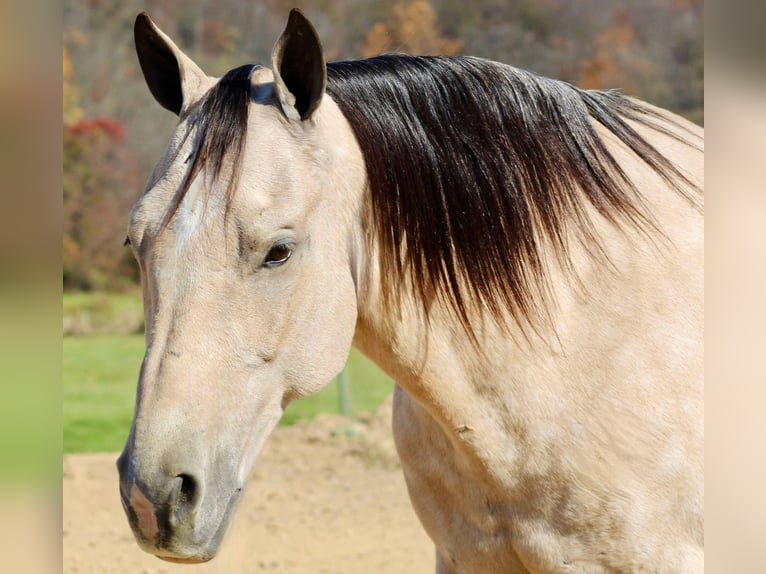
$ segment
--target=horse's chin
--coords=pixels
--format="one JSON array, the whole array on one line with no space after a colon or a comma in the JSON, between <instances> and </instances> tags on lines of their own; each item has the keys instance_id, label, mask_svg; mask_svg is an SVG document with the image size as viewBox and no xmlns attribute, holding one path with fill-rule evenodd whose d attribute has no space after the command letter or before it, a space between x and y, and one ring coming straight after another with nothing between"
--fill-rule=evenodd
<instances>
[{"instance_id":1,"label":"horse's chin","mask_svg":"<svg viewBox=\"0 0 766 574\"><path fill-rule=\"evenodd\" d=\"M218 551L217 547L213 549L206 547L198 551L191 550L187 552L174 550L165 548L161 549L154 547L147 547L145 544L140 546L144 551L164 561L179 564L198 564L210 561L217 555Z\"/></svg>"},{"instance_id":2,"label":"horse's chin","mask_svg":"<svg viewBox=\"0 0 766 574\"><path fill-rule=\"evenodd\" d=\"M187 557L180 557L166 556L158 555L158 558L168 562L180 564L197 564L207 562L212 559L215 555L200 554L195 556Z\"/></svg>"},{"instance_id":3,"label":"horse's chin","mask_svg":"<svg viewBox=\"0 0 766 574\"><path fill-rule=\"evenodd\" d=\"M218 544L214 542L205 546L196 548L187 548L183 550L165 548L161 549L144 547L143 550L164 561L179 564L198 564L208 562L217 556L218 552Z\"/></svg>"}]
</instances>

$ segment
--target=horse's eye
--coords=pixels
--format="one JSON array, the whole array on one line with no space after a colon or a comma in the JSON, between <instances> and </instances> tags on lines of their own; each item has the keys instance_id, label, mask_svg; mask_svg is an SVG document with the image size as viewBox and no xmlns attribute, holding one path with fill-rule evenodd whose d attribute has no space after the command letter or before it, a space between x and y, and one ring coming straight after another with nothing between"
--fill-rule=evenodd
<instances>
[{"instance_id":1,"label":"horse's eye","mask_svg":"<svg viewBox=\"0 0 766 574\"><path fill-rule=\"evenodd\" d=\"M269 267L275 267L283 264L292 256L292 249L290 244L283 243L273 245L266 256L264 262L264 266Z\"/></svg>"}]
</instances>

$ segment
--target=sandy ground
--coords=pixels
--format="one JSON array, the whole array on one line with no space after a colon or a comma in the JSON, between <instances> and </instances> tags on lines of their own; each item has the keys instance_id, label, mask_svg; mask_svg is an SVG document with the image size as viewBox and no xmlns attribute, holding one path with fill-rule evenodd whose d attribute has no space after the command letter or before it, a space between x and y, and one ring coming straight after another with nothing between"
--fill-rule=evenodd
<instances>
[{"instance_id":1,"label":"sandy ground","mask_svg":"<svg viewBox=\"0 0 766 574\"><path fill-rule=\"evenodd\" d=\"M276 430L256 463L243 500L218 557L203 565L183 566L167 563L141 551L136 545L119 502L115 462L117 454L68 455L63 462L63 572L68 573L118 573L158 574L175 572L229 574L272 572L285 574L414 573L433 573L434 550L410 506L390 431L390 400L374 415L355 423L341 417L322 416L311 422Z\"/></svg>"}]
</instances>

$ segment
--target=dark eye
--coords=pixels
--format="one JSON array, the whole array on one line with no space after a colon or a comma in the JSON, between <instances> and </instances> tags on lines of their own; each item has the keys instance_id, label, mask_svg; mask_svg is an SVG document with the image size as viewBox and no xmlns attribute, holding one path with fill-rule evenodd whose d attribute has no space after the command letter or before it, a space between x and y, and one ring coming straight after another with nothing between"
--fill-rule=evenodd
<instances>
[{"instance_id":1,"label":"dark eye","mask_svg":"<svg viewBox=\"0 0 766 574\"><path fill-rule=\"evenodd\" d=\"M285 243L280 243L272 246L265 258L263 265L267 267L276 267L285 263L292 255L292 249L291 244Z\"/></svg>"},{"instance_id":2,"label":"dark eye","mask_svg":"<svg viewBox=\"0 0 766 574\"><path fill-rule=\"evenodd\" d=\"M123 246L127 246L131 245L131 242L128 236L126 236L124 240Z\"/></svg>"}]
</instances>

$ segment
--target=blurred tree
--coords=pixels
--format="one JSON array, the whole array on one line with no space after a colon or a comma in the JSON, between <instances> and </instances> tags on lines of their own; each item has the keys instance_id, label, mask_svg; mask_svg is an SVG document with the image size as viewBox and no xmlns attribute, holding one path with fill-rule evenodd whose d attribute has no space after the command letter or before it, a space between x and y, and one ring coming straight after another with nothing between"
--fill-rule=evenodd
<instances>
[{"instance_id":1,"label":"blurred tree","mask_svg":"<svg viewBox=\"0 0 766 574\"><path fill-rule=\"evenodd\" d=\"M619 7L613 13L611 26L605 31L596 35L593 41L594 49L594 55L581 63L580 70L579 85L586 89L595 89L607 87L618 87L628 93L638 93L638 87L636 81L637 73L635 56L638 51L634 45L637 37L627 9Z\"/></svg>"},{"instance_id":2,"label":"blurred tree","mask_svg":"<svg viewBox=\"0 0 766 574\"><path fill-rule=\"evenodd\" d=\"M202 25L201 42L203 51L208 54L219 55L232 50L232 46L231 42L232 38L230 32L221 18L203 20Z\"/></svg>"},{"instance_id":3,"label":"blurred tree","mask_svg":"<svg viewBox=\"0 0 766 574\"><path fill-rule=\"evenodd\" d=\"M63 241L63 280L65 289L110 289L122 287L138 279L137 267L129 250L122 245L125 234L126 216L139 188L138 170L133 154L123 145L124 131L122 124L109 118L79 119L64 126L63 146L65 167L63 177L64 232Z\"/></svg>"},{"instance_id":4,"label":"blurred tree","mask_svg":"<svg viewBox=\"0 0 766 574\"><path fill-rule=\"evenodd\" d=\"M64 107L63 176L64 233L62 242L64 287L77 289L114 288L138 279L136 264L128 251L121 244L125 226L125 215L135 197L139 182L137 165L134 154L124 145L124 128L120 122L109 118L86 119L79 103L78 91L72 81L72 67L66 48L63 52Z\"/></svg>"},{"instance_id":5,"label":"blurred tree","mask_svg":"<svg viewBox=\"0 0 766 574\"><path fill-rule=\"evenodd\" d=\"M393 50L422 55L430 54L447 55L454 55L460 53L464 45L462 40L445 37L438 23L437 13L427 0L417 0L413 1L400 1L393 4L390 16L385 22L376 22L367 35L362 54L367 57Z\"/></svg>"},{"instance_id":6,"label":"blurred tree","mask_svg":"<svg viewBox=\"0 0 766 574\"><path fill-rule=\"evenodd\" d=\"M79 94L77 89L72 82L72 65L67 48L63 46L62 55L62 69L63 91L63 120L65 125L74 123L81 119L84 113L82 109L79 105Z\"/></svg>"},{"instance_id":7,"label":"blurred tree","mask_svg":"<svg viewBox=\"0 0 766 574\"><path fill-rule=\"evenodd\" d=\"M622 7L612 10L609 25L593 36L590 54L580 61L577 81L583 88L618 88L625 93L639 97L659 106L674 110L701 125L703 121L704 73L703 30L702 4L697 0L651 0L644 3L635 2L629 7Z\"/></svg>"}]
</instances>

